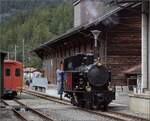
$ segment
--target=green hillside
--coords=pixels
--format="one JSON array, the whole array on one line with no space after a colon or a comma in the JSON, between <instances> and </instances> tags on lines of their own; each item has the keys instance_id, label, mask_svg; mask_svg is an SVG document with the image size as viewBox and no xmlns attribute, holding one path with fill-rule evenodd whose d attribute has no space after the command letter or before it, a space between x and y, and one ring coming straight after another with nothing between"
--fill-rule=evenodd
<instances>
[{"instance_id":1,"label":"green hillside","mask_svg":"<svg viewBox=\"0 0 150 121\"><path fill-rule=\"evenodd\" d=\"M52 4L41 6L31 9L24 11L17 11L15 15L13 16L7 21L0 24L0 46L1 44L0 50L4 51L8 51L12 53L10 53L10 58L14 60L14 48L16 44L17 46L17 59L21 61L22 61L22 41L24 38L25 42L25 54L26 52L25 59L25 65L28 66L39 66L41 65L40 60L36 57L29 57L28 52L43 43L49 40L53 37L65 32L69 29L73 27L73 7L71 3L65 2L61 2L63 3L56 4ZM29 63L30 60L30 65Z\"/></svg>"}]
</instances>

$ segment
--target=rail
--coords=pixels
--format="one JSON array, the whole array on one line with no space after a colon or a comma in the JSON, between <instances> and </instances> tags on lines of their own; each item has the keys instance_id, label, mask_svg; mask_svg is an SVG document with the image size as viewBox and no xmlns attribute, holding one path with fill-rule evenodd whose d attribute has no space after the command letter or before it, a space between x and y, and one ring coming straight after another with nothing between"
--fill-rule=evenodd
<instances>
[{"instance_id":1,"label":"rail","mask_svg":"<svg viewBox=\"0 0 150 121\"><path fill-rule=\"evenodd\" d=\"M11 108L13 112L17 115L17 117L24 121L28 121L29 120L25 117L13 107ZM5 105L10 106L9 103L8 104L5 100L1 100Z\"/></svg>"},{"instance_id":2,"label":"rail","mask_svg":"<svg viewBox=\"0 0 150 121\"><path fill-rule=\"evenodd\" d=\"M33 113L36 114L41 118L45 119L47 121L53 121L53 119L52 119L46 115L30 107L19 101L15 99L13 101L19 104L20 105L22 105L19 107L23 107L27 109ZM22 116L21 112L17 111L13 106L11 106L13 111L18 117L24 121L29 121L29 119L27 119L23 114ZM4 100L1 101L6 105L10 106L11 105Z\"/></svg>"},{"instance_id":3,"label":"rail","mask_svg":"<svg viewBox=\"0 0 150 121\"><path fill-rule=\"evenodd\" d=\"M149 119L144 118L136 116L123 113L110 111L106 112L99 111L95 111L91 110L78 107L79 110L80 108L80 110L88 112L94 114L105 117L117 120L118 121L149 121ZM29 94L42 98L48 100L56 102L62 104L67 105L71 105L69 101L67 100L60 100L59 98L47 95L42 93L29 90L23 89L23 92Z\"/></svg>"}]
</instances>

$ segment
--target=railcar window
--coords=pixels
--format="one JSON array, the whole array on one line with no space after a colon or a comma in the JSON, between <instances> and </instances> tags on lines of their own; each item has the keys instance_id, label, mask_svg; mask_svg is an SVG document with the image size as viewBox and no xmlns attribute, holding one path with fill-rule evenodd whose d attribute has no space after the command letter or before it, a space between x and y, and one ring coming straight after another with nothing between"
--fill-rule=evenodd
<instances>
[{"instance_id":1,"label":"railcar window","mask_svg":"<svg viewBox=\"0 0 150 121\"><path fill-rule=\"evenodd\" d=\"M21 75L21 71L18 67L15 71L15 76L20 76Z\"/></svg>"},{"instance_id":2,"label":"railcar window","mask_svg":"<svg viewBox=\"0 0 150 121\"><path fill-rule=\"evenodd\" d=\"M5 70L6 76L10 76L10 69L8 68Z\"/></svg>"}]
</instances>

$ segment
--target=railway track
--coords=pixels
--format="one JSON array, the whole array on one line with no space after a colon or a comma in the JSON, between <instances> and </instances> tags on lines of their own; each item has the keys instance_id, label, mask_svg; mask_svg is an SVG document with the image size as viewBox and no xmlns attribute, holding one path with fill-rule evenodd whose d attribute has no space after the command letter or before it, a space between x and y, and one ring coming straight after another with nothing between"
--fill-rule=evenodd
<instances>
[{"instance_id":1,"label":"railway track","mask_svg":"<svg viewBox=\"0 0 150 121\"><path fill-rule=\"evenodd\" d=\"M83 111L90 112L88 113L96 114L96 115L108 118L114 119L118 121L149 121L149 119L142 118L137 116L130 115L123 113L110 111L106 112L99 111L95 111L82 108L77 108ZM44 94L42 94L42 93L29 90L25 90L24 88L23 92L29 94L42 98L48 100L56 102L62 104L67 105L71 105L69 101L65 100L61 100L58 98Z\"/></svg>"},{"instance_id":2,"label":"railway track","mask_svg":"<svg viewBox=\"0 0 150 121\"><path fill-rule=\"evenodd\" d=\"M14 102L19 105L15 106L17 105L12 105L12 104L12 100L10 105L9 101L5 100L2 100L3 103L8 106L11 106L12 111L17 115L17 117L24 121L34 121L32 120L41 121L53 121L53 119L52 119L46 115L28 106L22 103L22 102L15 99L13 101ZM34 117L30 116L33 115L34 115ZM36 119L33 118L36 117Z\"/></svg>"},{"instance_id":3,"label":"railway track","mask_svg":"<svg viewBox=\"0 0 150 121\"><path fill-rule=\"evenodd\" d=\"M100 115L106 117L112 118L118 121L150 121L147 119L135 116L122 113L117 112L113 112L107 111L109 112L104 112L98 111L100 112L94 111L89 111L90 113L94 113L98 115Z\"/></svg>"},{"instance_id":4,"label":"railway track","mask_svg":"<svg viewBox=\"0 0 150 121\"><path fill-rule=\"evenodd\" d=\"M67 105L71 105L70 102L71 101L65 100L62 99L61 101L59 98L55 97L49 95L43 94L42 93L29 90L23 89L22 91L25 93L33 95L44 99L56 102L62 104Z\"/></svg>"},{"instance_id":5,"label":"railway track","mask_svg":"<svg viewBox=\"0 0 150 121\"><path fill-rule=\"evenodd\" d=\"M25 117L18 111L17 110L15 107L10 108L12 109L12 110L17 116L18 117L22 120L25 121L29 121L25 118L27 117ZM5 105L10 106L9 103L4 100L1 100Z\"/></svg>"}]
</instances>

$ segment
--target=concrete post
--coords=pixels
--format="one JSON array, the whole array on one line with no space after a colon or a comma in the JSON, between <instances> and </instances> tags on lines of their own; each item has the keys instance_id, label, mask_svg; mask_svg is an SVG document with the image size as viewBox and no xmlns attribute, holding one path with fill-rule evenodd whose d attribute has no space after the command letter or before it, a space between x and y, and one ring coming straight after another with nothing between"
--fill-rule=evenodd
<instances>
[{"instance_id":1,"label":"concrete post","mask_svg":"<svg viewBox=\"0 0 150 121\"><path fill-rule=\"evenodd\" d=\"M148 86L148 19L147 12L148 6L147 2L144 2L143 0L142 5L142 26L141 24L142 29L141 27L142 31L141 35L142 39L141 37L142 41L141 43L142 45L142 79L141 88L142 90L147 88Z\"/></svg>"}]
</instances>

